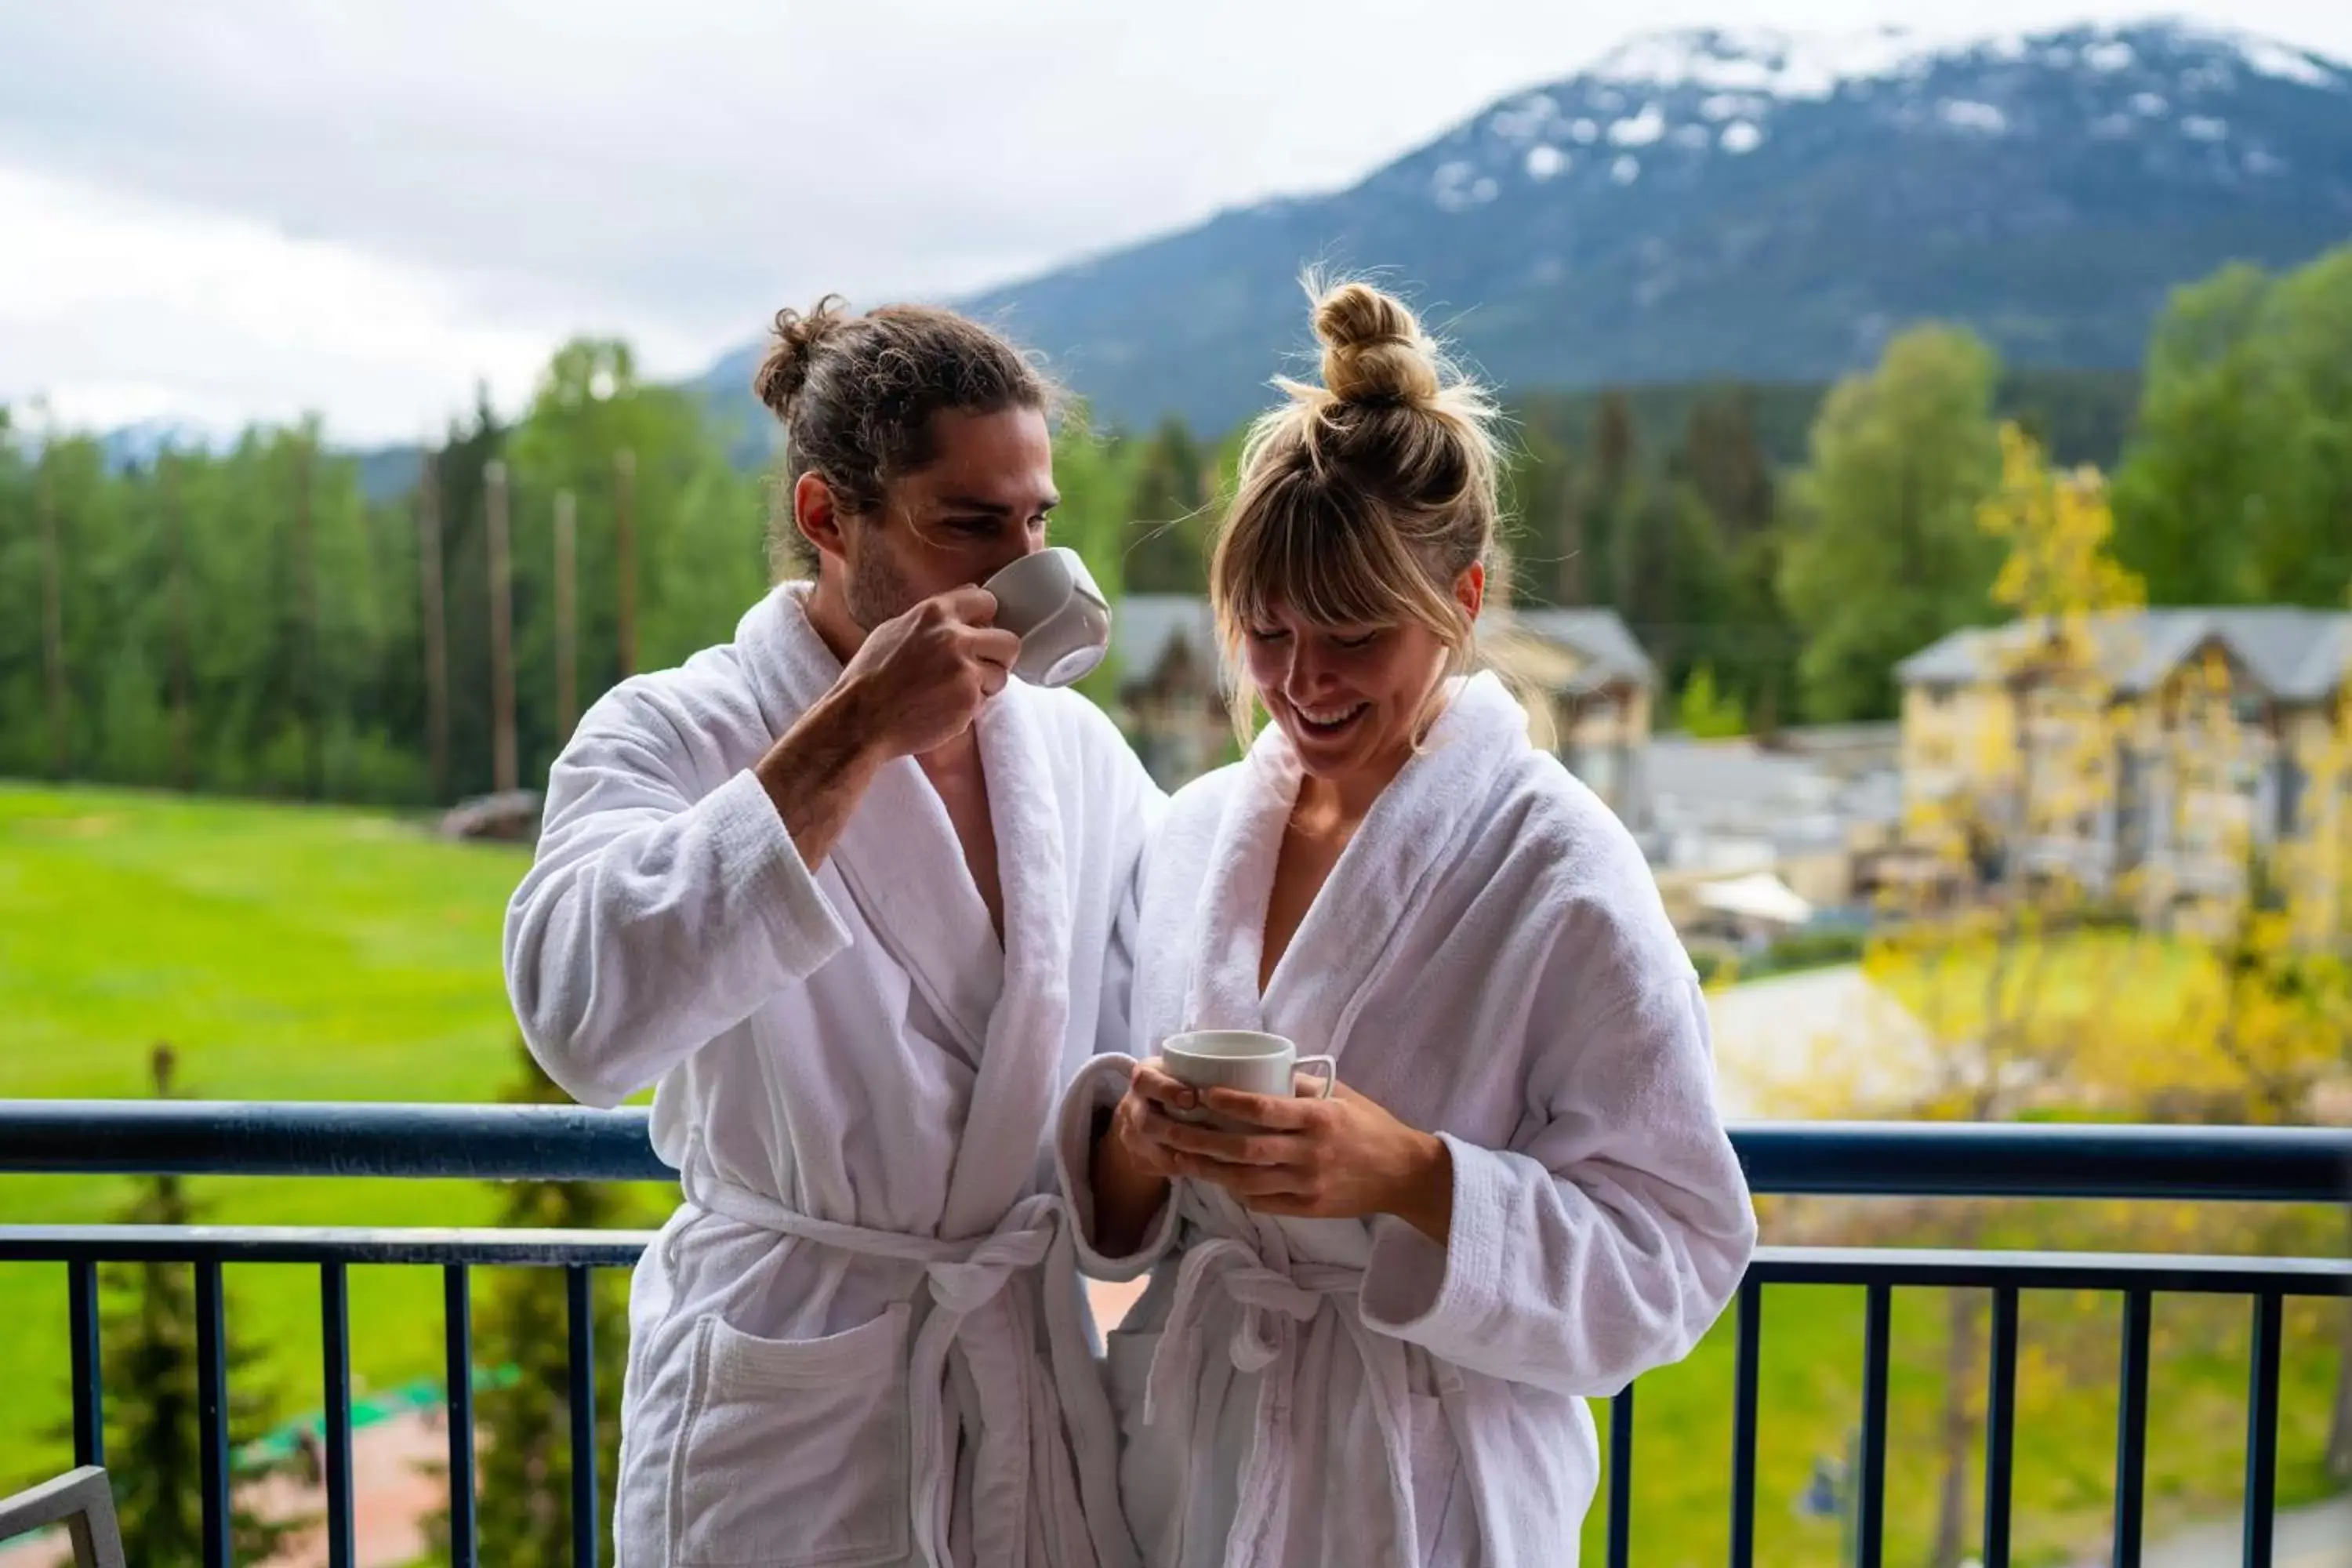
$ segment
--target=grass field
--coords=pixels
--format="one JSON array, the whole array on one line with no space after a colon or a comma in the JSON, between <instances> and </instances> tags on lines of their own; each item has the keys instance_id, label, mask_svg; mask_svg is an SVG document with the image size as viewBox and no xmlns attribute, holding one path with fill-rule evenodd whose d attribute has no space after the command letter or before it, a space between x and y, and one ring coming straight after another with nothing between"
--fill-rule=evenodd
<instances>
[{"instance_id":1,"label":"grass field","mask_svg":"<svg viewBox=\"0 0 2352 1568\"><path fill-rule=\"evenodd\" d=\"M410 824L376 815L98 791L63 793L0 785L0 1098L137 1096L146 1092L149 1051L160 1041L176 1048L183 1090L195 1097L286 1100L470 1100L490 1099L513 1072L515 1035L499 974L499 934L504 902L528 860L520 850L437 843ZM12 1391L0 1428L0 1489L68 1457L50 1431L66 1412L63 1268L0 1264L0 1386ZM190 1184L220 1222L298 1225L491 1222L497 1194L482 1184L216 1179ZM430 1270L357 1269L352 1288L355 1376L382 1388L439 1367L441 1287ZM316 1271L292 1267L232 1269L231 1305L238 1333L270 1350L275 1372L294 1407L318 1407ZM79 1223L109 1219L131 1190L127 1180L0 1177L0 1221Z\"/></svg>"},{"instance_id":2,"label":"grass field","mask_svg":"<svg viewBox=\"0 0 2352 1568\"><path fill-rule=\"evenodd\" d=\"M1989 1023L2036 1022L2061 1028L2081 1019L2100 1019L2109 1030L2142 1035L2177 1024L2200 992L2209 961L2192 946L2126 932L2095 929L2053 942L2046 958L2012 955L2000 964L2000 983L1993 984L1996 958L1990 947L1966 946L1928 962L1899 949L1874 964L1874 972L1914 1014L1952 1037L1969 1038L1983 1033Z\"/></svg>"},{"instance_id":3,"label":"grass field","mask_svg":"<svg viewBox=\"0 0 2352 1568\"><path fill-rule=\"evenodd\" d=\"M188 1092L209 1098L458 1100L488 1098L512 1072L513 1032L498 972L499 919L525 858L514 850L437 844L407 823L361 813L0 785L0 1098L140 1095L152 1045L173 1043ZM1817 1455L1839 1453L1859 1406L1861 1298L1853 1291L1805 1289L1769 1295L1762 1372L1759 1561L1778 1565L1836 1562L1838 1527L1793 1511ZM2113 1321L2113 1305L2029 1297L2023 1335L2030 1378L2018 1467L2018 1516L2028 1563L2100 1536L2110 1503L2114 1402L2099 1374L2113 1354L2099 1348L2084 1393L2059 1394L2044 1363L2082 1352L2084 1315ZM2158 1305L2150 1475L2151 1529L2232 1508L2242 1450L2243 1304L2164 1301ZM1686 1363L1643 1380L1637 1402L1635 1561L1658 1567L1720 1563L1726 1547L1731 1338L1727 1322ZM63 1269L0 1264L1 1488L67 1463ZM221 1180L196 1184L220 1221L287 1224L488 1222L497 1195L480 1184ZM1919 1562L1936 1489L1932 1444L1941 1392L1940 1299L1919 1293L1896 1298L1888 1562ZM421 1269L359 1269L352 1281L357 1375L380 1388L436 1370L440 1358L439 1278ZM305 1268L232 1268L232 1314L297 1409L318 1405L316 1277ZM2290 1314L2282 1500L2319 1496L2334 1321L2314 1310ZM125 1182L0 1177L0 1222L104 1220L124 1199Z\"/></svg>"}]
</instances>

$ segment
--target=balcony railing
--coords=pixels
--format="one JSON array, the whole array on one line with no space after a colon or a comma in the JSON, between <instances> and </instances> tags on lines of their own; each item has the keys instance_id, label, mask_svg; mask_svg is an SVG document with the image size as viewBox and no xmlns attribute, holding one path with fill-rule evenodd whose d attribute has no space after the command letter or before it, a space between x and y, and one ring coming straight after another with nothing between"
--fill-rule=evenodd
<instances>
[{"instance_id":1,"label":"balcony railing","mask_svg":"<svg viewBox=\"0 0 2352 1568\"><path fill-rule=\"evenodd\" d=\"M1865 1294L1854 1530L1857 1562L1876 1568L1883 1551L1892 1295L1899 1288L1981 1288L1993 1293L1985 1434L1984 1568L2009 1564L2020 1292L2031 1290L2115 1291L2123 1300L2112 1564L2134 1568L2140 1557L2152 1300L2159 1293L2244 1296L2251 1301L2242 1561L2271 1563L2283 1304L2286 1297L2352 1295L2352 1264L2340 1259L1765 1247L1737 1296L1729 1561L1744 1568L1754 1553L1759 1377L1767 1286L1860 1286ZM227 1568L231 1514L223 1268L228 1264L300 1263L319 1268L323 1352L327 1546L334 1568L354 1563L348 1270L355 1264L425 1264L444 1270L451 1551L458 1568L476 1563L469 1269L477 1265L561 1268L568 1279L573 1563L594 1568L598 1534L591 1273L632 1265L650 1237L638 1231L35 1226L0 1226L0 1261L56 1261L67 1267L75 1463L104 1463L97 1270L101 1262L165 1260L194 1267L205 1568ZM651 1181L675 1179L650 1151L644 1113L562 1108L103 1101L0 1101L0 1173ZM2336 1204L2352 1193L2352 1131L2334 1130L1806 1123L1742 1125L1732 1137L1758 1194ZM1607 1563L1631 1563L1634 1384L1611 1399Z\"/></svg>"}]
</instances>

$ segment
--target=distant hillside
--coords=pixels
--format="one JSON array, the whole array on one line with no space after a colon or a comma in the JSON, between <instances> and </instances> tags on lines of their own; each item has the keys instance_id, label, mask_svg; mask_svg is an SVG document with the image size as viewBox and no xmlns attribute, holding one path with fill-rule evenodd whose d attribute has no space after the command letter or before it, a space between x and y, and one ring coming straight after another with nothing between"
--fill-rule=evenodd
<instances>
[{"instance_id":1,"label":"distant hillside","mask_svg":"<svg viewBox=\"0 0 2352 1568\"><path fill-rule=\"evenodd\" d=\"M1114 421L1140 427L1172 411L1202 430L1229 428L1265 400L1265 380L1307 335L1296 276L1310 262L1380 268L1404 284L1487 374L1514 390L1685 383L1712 378L1815 384L1868 362L1894 330L1925 317L1970 324L2017 367L2130 369L2169 289L2237 258L2285 268L2352 236L2352 68L2263 38L2152 21L1938 46L1896 31L1832 41L1753 31L1681 32L1634 39L1581 73L1509 98L1344 191L1253 206L964 301L1050 355L1057 372ZM719 363L699 384L750 453L765 447L745 349Z\"/></svg>"},{"instance_id":2,"label":"distant hillside","mask_svg":"<svg viewBox=\"0 0 2352 1568\"><path fill-rule=\"evenodd\" d=\"M1925 317L1970 324L2017 366L2131 368L2168 290L2234 259L2291 266L2352 235L2352 69L2267 40L2162 22L1933 47L1897 32L1829 42L1757 32L1691 32L1635 39L1581 73L1508 99L1343 192L1264 204L966 301L1043 350L1099 408L1132 425L1173 410L1201 427L1226 427L1259 404L1280 352L1306 339L1297 274L1312 262L1384 268L1411 289L1488 374L1512 388L1681 382L1714 376L1817 383L1869 361L1894 330Z\"/></svg>"}]
</instances>

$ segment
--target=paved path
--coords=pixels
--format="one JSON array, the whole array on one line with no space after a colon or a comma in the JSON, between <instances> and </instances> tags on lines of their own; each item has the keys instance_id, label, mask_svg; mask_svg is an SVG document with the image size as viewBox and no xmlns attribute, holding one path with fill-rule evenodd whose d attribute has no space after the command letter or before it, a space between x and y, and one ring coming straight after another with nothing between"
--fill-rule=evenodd
<instances>
[{"instance_id":1,"label":"paved path","mask_svg":"<svg viewBox=\"0 0 2352 1568\"><path fill-rule=\"evenodd\" d=\"M1727 1120L1836 1118L1867 1114L1871 1104L1902 1100L1931 1077L1934 1063L1927 1033L1920 1023L1853 964L1748 982L1709 994L1721 1103Z\"/></svg>"},{"instance_id":2,"label":"paved path","mask_svg":"<svg viewBox=\"0 0 2352 1568\"><path fill-rule=\"evenodd\" d=\"M2352 1568L2352 1495L2273 1515L2273 1568ZM2242 1514L2189 1528L2143 1551L2142 1568L2218 1568L2241 1562Z\"/></svg>"},{"instance_id":3,"label":"paved path","mask_svg":"<svg viewBox=\"0 0 2352 1568\"><path fill-rule=\"evenodd\" d=\"M422 1522L446 1501L446 1481L425 1467L446 1459L446 1436L439 1425L414 1413L373 1425L353 1434L354 1542L361 1568L398 1568L417 1560L426 1551ZM253 1500L262 1511L324 1515L324 1490L305 1487L289 1478L273 1479ZM51 1543L37 1541L0 1549L0 1568L58 1568L71 1561L60 1537ZM270 1568L319 1568L327 1561L322 1531L313 1531L302 1543L271 1560Z\"/></svg>"}]
</instances>

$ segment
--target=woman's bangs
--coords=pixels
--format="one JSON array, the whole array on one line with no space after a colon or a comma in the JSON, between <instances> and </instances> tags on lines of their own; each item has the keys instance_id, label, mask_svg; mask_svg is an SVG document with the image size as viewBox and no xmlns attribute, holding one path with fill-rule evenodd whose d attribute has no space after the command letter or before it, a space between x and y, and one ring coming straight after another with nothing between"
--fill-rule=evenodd
<instances>
[{"instance_id":1,"label":"woman's bangs","mask_svg":"<svg viewBox=\"0 0 2352 1568\"><path fill-rule=\"evenodd\" d=\"M1407 588L1415 574L1410 561L1388 561L1375 541L1379 531L1360 525L1334 505L1328 493L1308 503L1265 508L1234 535L1223 558L1224 596L1237 627L1266 625L1283 609L1318 627L1359 629L1397 625L1419 617Z\"/></svg>"}]
</instances>

